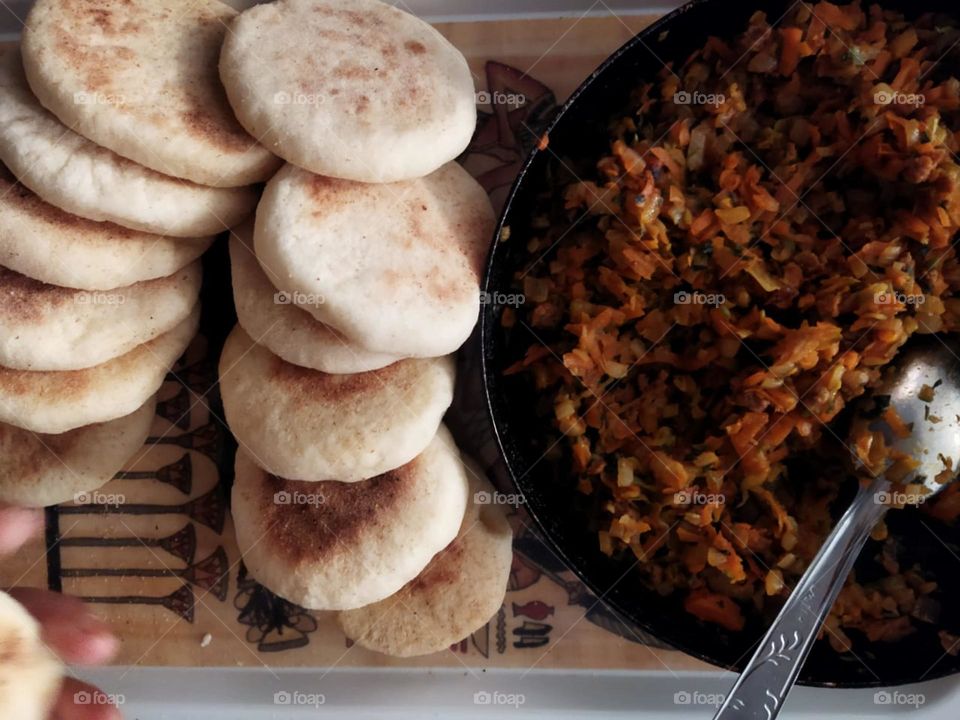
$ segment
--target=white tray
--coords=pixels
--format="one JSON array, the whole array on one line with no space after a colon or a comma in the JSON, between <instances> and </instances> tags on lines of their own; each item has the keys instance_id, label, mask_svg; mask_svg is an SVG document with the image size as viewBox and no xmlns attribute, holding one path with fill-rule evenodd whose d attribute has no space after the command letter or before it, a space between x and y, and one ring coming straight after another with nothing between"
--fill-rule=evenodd
<instances>
[{"instance_id":1,"label":"white tray","mask_svg":"<svg viewBox=\"0 0 960 720\"><path fill-rule=\"evenodd\" d=\"M307 670L209 669L116 669L77 674L106 688L122 685L127 693L123 709L128 720L299 720L316 717L356 720L422 720L426 718L461 720L500 718L530 719L637 718L648 720L676 720L680 718L711 718L719 701L735 680L733 673L599 672L493 670L477 672L454 670ZM921 720L955 720L960 710L960 686L954 678L944 679L891 690L829 690L799 687L790 694L780 718L809 718L887 720L906 713Z\"/></svg>"}]
</instances>

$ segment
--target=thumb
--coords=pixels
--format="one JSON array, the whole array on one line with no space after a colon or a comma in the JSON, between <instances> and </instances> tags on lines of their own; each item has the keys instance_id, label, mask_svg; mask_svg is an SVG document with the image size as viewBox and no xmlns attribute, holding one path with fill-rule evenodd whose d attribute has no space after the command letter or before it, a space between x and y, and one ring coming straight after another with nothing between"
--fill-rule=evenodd
<instances>
[{"instance_id":1,"label":"thumb","mask_svg":"<svg viewBox=\"0 0 960 720\"><path fill-rule=\"evenodd\" d=\"M43 510L0 505L0 555L13 553L33 536L41 532L44 524Z\"/></svg>"}]
</instances>

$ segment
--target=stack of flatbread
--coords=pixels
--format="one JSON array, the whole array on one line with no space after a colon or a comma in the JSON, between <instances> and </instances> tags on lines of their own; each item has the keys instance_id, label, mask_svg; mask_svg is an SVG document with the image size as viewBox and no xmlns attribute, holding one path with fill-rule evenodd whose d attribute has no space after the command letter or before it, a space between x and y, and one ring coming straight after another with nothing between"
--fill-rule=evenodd
<instances>
[{"instance_id":1,"label":"stack of flatbread","mask_svg":"<svg viewBox=\"0 0 960 720\"><path fill-rule=\"evenodd\" d=\"M219 368L226 419L239 442L232 505L239 546L250 573L276 593L307 608L335 611L344 633L363 646L396 656L440 651L483 625L501 606L511 560L511 531L501 508L480 502L492 496L475 468L466 465L442 421L454 395L454 353L471 333L478 315L482 266L493 234L494 215L485 191L454 160L467 147L477 123L472 76L462 55L428 24L378 0L282 0L245 11L231 25L220 55L221 80L240 125L287 162L267 184L254 221L238 228L230 241L233 287L239 323L226 343Z\"/></svg>"},{"instance_id":2,"label":"stack of flatbread","mask_svg":"<svg viewBox=\"0 0 960 720\"><path fill-rule=\"evenodd\" d=\"M259 194L254 184L270 178L282 162L250 136L235 119L216 71L216 60L234 10L213 0L99 0L38 0L28 17L21 46L0 52L0 501L36 507L70 500L107 482L141 448L153 422L157 390L198 329L201 256L214 235L244 220L253 211Z\"/></svg>"}]
</instances>

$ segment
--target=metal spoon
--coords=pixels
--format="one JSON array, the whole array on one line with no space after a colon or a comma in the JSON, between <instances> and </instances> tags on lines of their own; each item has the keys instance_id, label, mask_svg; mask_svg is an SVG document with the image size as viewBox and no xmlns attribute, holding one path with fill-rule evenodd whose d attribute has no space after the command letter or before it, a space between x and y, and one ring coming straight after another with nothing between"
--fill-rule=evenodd
<instances>
[{"instance_id":1,"label":"metal spoon","mask_svg":"<svg viewBox=\"0 0 960 720\"><path fill-rule=\"evenodd\" d=\"M745 718L771 720L778 714L799 673L819 631L872 529L887 511L891 484L883 473L867 486L861 486L853 502L834 528L801 578L717 713L715 719ZM924 500L945 486L934 479L945 470L944 459L950 461L955 471L960 465L960 361L938 338L927 338L903 353L897 364L896 375L871 397L889 394L890 404L913 431L905 438L897 437L884 422L882 427L889 446L915 459L919 464L909 481L923 485L929 491ZM921 397L925 385L933 388L933 398L927 403Z\"/></svg>"}]
</instances>

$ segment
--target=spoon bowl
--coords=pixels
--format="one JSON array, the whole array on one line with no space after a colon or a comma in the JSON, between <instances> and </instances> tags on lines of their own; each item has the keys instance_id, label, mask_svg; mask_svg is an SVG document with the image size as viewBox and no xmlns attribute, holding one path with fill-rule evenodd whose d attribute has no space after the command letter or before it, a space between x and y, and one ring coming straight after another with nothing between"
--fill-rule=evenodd
<instances>
[{"instance_id":1,"label":"spoon bowl","mask_svg":"<svg viewBox=\"0 0 960 720\"><path fill-rule=\"evenodd\" d=\"M715 716L715 720L743 719L770 720L777 716L799 673L823 623L873 528L894 504L913 504L925 501L953 479L960 456L960 359L942 339L935 336L911 344L892 366L878 389L862 403L860 418L868 422L868 429L881 432L887 449L883 456L884 466L868 485L861 486L854 500L827 538L792 592ZM911 496L890 491L895 487L911 487L919 485L925 492Z\"/></svg>"},{"instance_id":2,"label":"spoon bowl","mask_svg":"<svg viewBox=\"0 0 960 720\"><path fill-rule=\"evenodd\" d=\"M897 480L898 484L922 485L928 493L919 498L904 498L908 502L895 504L918 504L940 491L955 474L960 462L960 360L945 340L936 336L930 336L909 345L894 367L890 368L882 386L870 396L876 406L878 398L888 398L888 407L912 432L897 432L886 419L889 415L883 413L873 427L882 431L887 444L896 452L913 459L916 464L909 474Z\"/></svg>"}]
</instances>

